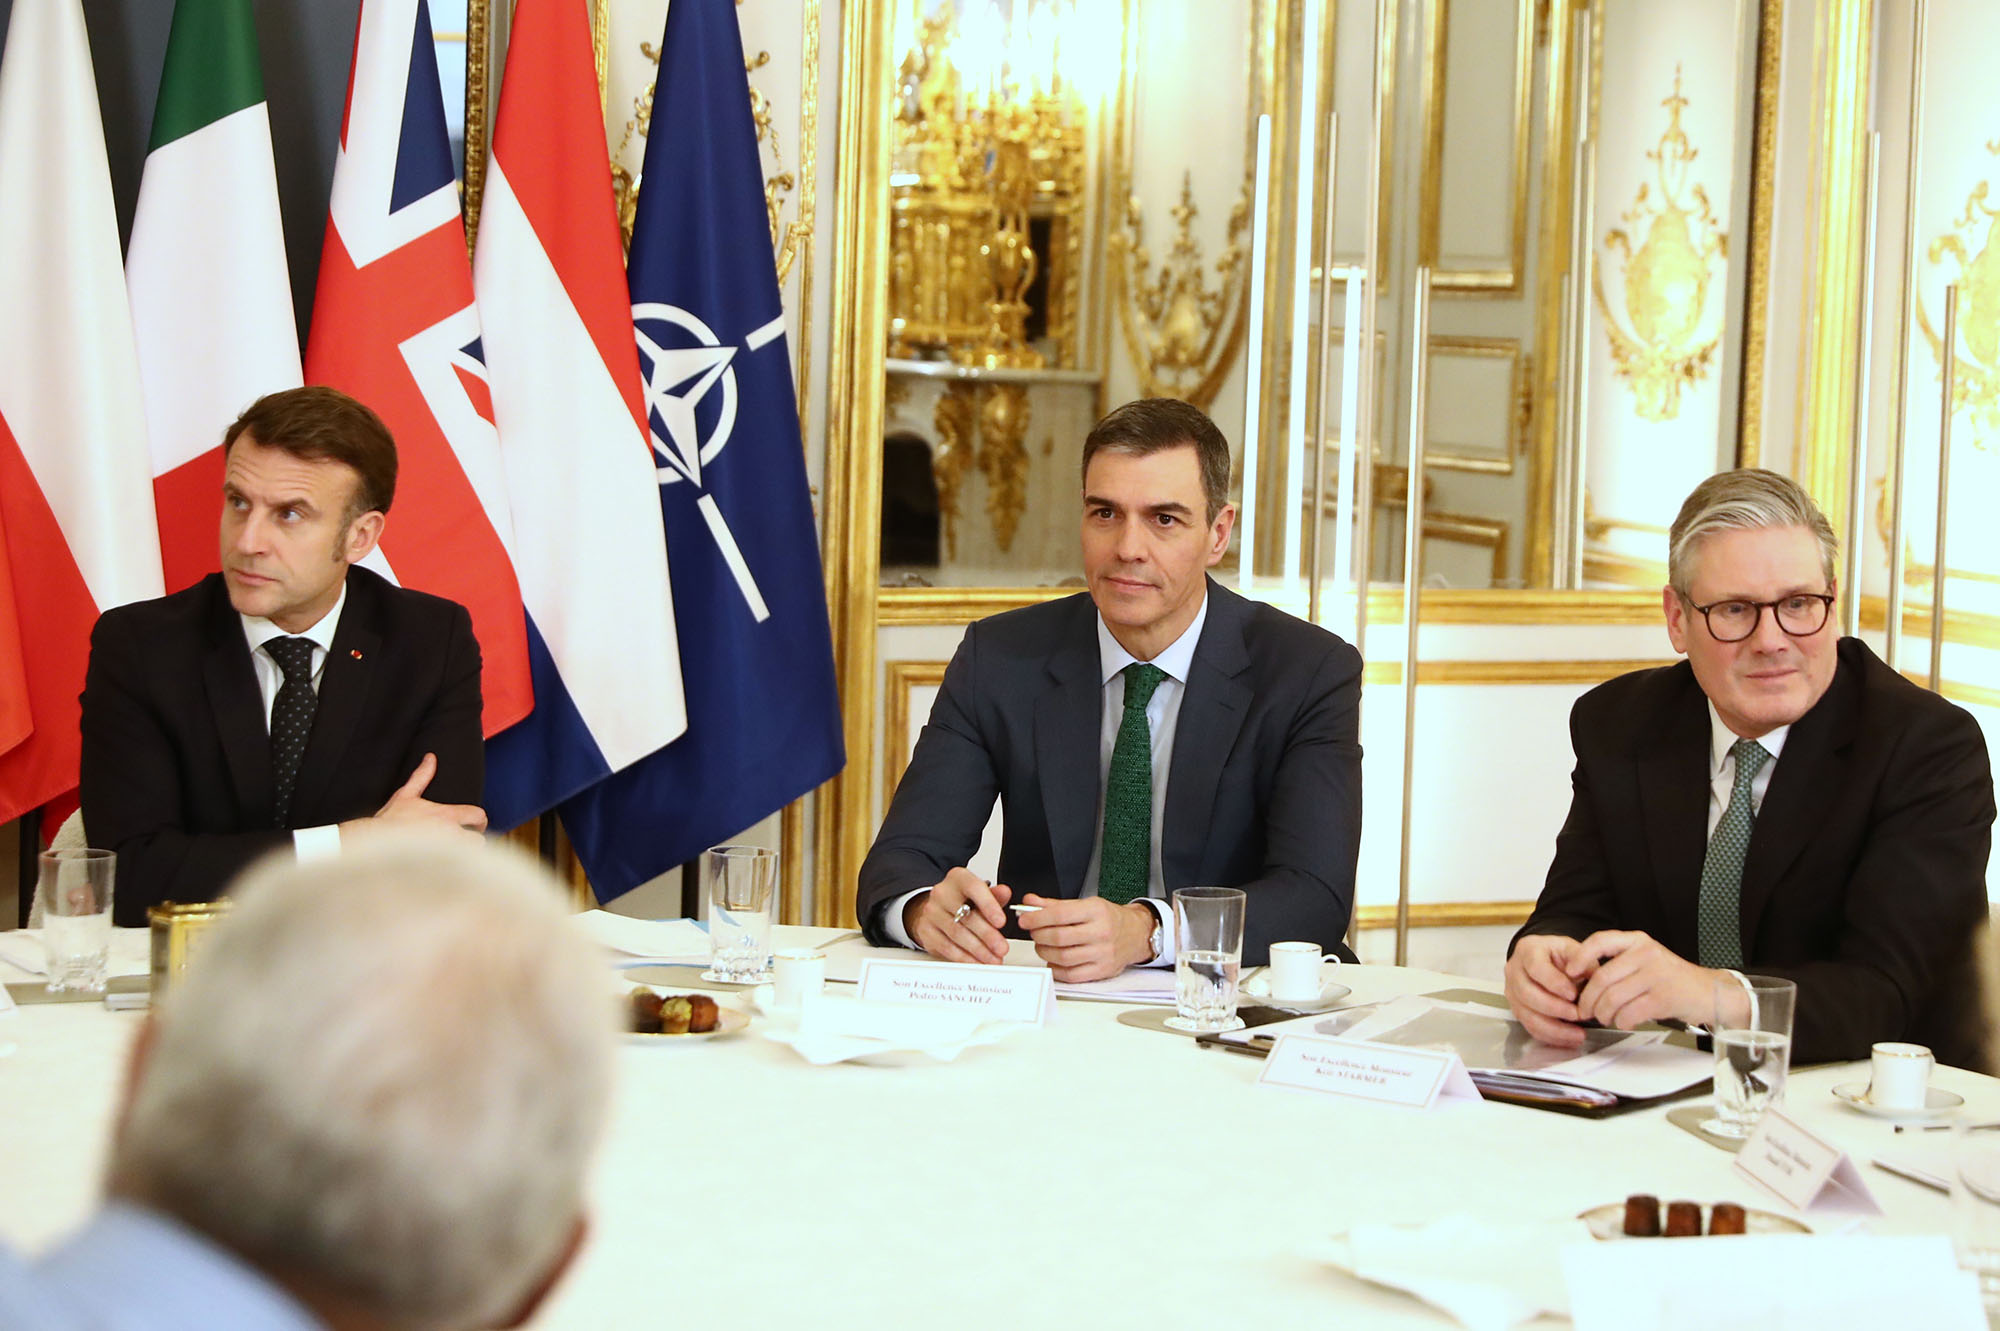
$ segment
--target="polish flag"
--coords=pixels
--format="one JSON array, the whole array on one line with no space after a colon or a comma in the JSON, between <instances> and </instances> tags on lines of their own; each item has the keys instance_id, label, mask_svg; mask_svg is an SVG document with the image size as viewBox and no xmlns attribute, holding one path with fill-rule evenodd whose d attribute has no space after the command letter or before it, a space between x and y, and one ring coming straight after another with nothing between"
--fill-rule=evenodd
<instances>
[{"instance_id":1,"label":"polish flag","mask_svg":"<svg viewBox=\"0 0 2000 1331\"><path fill-rule=\"evenodd\" d=\"M0 820L12 819L76 787L80 751L78 698L86 671L90 630L100 610L162 593L161 565L134 341L93 70L79 0L14 0L0 71L0 539L6 542L5 591L0 593L0 685L21 691L0 719Z\"/></svg>"},{"instance_id":2,"label":"polish flag","mask_svg":"<svg viewBox=\"0 0 2000 1331\"><path fill-rule=\"evenodd\" d=\"M474 259L475 287L513 516L517 572L528 616L536 703L528 719L488 741L486 805L496 828L523 822L662 747L686 731L686 719L658 484L648 436L586 8L575 0L520 0L514 11Z\"/></svg>"},{"instance_id":3,"label":"polish flag","mask_svg":"<svg viewBox=\"0 0 2000 1331\"><path fill-rule=\"evenodd\" d=\"M490 736L526 717L534 705L522 601L509 547L512 524L450 149L426 0L366 0L362 7L305 363L307 380L337 387L373 407L397 439L399 462L397 494L378 554L366 562L402 584L457 601L470 611L482 655L483 733Z\"/></svg>"}]
</instances>

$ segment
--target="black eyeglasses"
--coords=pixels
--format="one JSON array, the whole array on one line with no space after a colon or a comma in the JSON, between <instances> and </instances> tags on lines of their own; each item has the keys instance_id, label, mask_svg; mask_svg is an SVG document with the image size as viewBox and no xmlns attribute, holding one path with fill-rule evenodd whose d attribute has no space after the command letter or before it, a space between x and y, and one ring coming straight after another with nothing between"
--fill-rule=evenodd
<instances>
[{"instance_id":1,"label":"black eyeglasses","mask_svg":"<svg viewBox=\"0 0 2000 1331\"><path fill-rule=\"evenodd\" d=\"M1783 632L1794 637L1810 636L1820 631L1826 624L1834 596L1830 594L1812 594L1798 593L1768 603L1739 600L1718 601L1705 606L1688 601L1690 608L1702 613L1711 636L1718 642L1733 643L1747 639L1756 632L1763 611L1768 608Z\"/></svg>"}]
</instances>

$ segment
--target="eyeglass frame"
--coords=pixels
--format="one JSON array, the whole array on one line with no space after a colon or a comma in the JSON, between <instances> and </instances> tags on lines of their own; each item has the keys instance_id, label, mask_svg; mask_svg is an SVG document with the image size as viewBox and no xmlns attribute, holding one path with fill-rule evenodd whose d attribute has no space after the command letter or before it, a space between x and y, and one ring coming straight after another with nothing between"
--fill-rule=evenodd
<instances>
[{"instance_id":1,"label":"eyeglass frame","mask_svg":"<svg viewBox=\"0 0 2000 1331\"><path fill-rule=\"evenodd\" d=\"M1733 644L1746 641L1755 636L1761 624L1763 611L1771 610L1774 621L1786 636L1794 638L1811 637L1824 630L1830 619L1831 606L1837 598L1833 593L1801 593L1795 592L1771 601L1753 601L1742 598L1721 598L1705 606L1696 603L1684 593L1677 593L1688 607L1703 614L1705 628L1711 638L1718 643ZM1753 607L1756 613L1748 630L1738 638L1723 638L1715 633L1709 612L1718 606L1739 604ZM1779 605L1795 599L1820 601L1823 607L1821 622L1813 630L1796 633L1785 625L1778 611Z\"/></svg>"}]
</instances>

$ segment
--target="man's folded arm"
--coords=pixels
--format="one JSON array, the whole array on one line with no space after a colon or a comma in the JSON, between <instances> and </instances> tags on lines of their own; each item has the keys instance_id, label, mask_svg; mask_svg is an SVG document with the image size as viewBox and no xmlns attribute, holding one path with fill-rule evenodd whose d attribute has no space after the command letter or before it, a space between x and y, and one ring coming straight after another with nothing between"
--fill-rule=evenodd
<instances>
[{"instance_id":1,"label":"man's folded arm","mask_svg":"<svg viewBox=\"0 0 2000 1331\"><path fill-rule=\"evenodd\" d=\"M291 833L277 830L201 835L184 830L181 778L173 737L162 727L155 710L133 687L146 676L139 643L121 644L118 632L105 633L103 617L94 631L82 703L80 799L89 844L118 853L113 915L120 926L144 926L148 906L170 900L190 902L214 899L240 870L263 854L291 844Z\"/></svg>"},{"instance_id":2,"label":"man's folded arm","mask_svg":"<svg viewBox=\"0 0 2000 1331\"><path fill-rule=\"evenodd\" d=\"M1866 1058L1874 1040L1907 1038L1912 1020L1938 999L1977 1007L1977 994L1939 994L1938 986L1974 973L1966 963L1976 931L1988 914L1985 884L1995 806L1988 755L1981 732L1970 716L1954 709L1941 726L1929 725L1909 736L1879 787L1885 801L1846 886L1845 920L1834 958L1791 966L1758 964L1752 969L1795 980L1799 986L1792 1055L1797 1062Z\"/></svg>"},{"instance_id":3,"label":"man's folded arm","mask_svg":"<svg viewBox=\"0 0 2000 1331\"><path fill-rule=\"evenodd\" d=\"M964 866L975 853L999 790L993 759L974 719L976 626L968 632L947 669L928 722L923 728L874 843L858 874L857 915L868 941L882 947L901 941L886 932L880 914L895 900L939 882L951 869Z\"/></svg>"},{"instance_id":4,"label":"man's folded arm","mask_svg":"<svg viewBox=\"0 0 2000 1331\"><path fill-rule=\"evenodd\" d=\"M1355 958L1344 942L1353 908L1362 811L1361 751L1358 739L1361 658L1344 642L1321 663L1279 758L1264 828L1265 853L1263 870L1255 880L1240 885L1248 894L1244 947L1246 957L1267 955L1271 943L1296 939L1314 941L1351 962Z\"/></svg>"}]
</instances>

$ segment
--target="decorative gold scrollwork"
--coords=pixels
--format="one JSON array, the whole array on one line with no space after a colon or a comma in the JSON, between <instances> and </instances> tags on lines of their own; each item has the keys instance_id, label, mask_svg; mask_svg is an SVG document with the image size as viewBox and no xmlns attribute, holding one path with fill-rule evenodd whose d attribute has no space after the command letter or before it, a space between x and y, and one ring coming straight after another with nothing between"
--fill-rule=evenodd
<instances>
[{"instance_id":1,"label":"decorative gold scrollwork","mask_svg":"<svg viewBox=\"0 0 2000 1331\"><path fill-rule=\"evenodd\" d=\"M803 243L810 235L813 227L812 202L808 196L798 199L798 216L789 223L780 223L785 197L797 190L797 175L783 167L783 157L771 103L752 83L749 94L756 139L764 149L774 170L765 179L764 193L779 283L784 283ZM649 135L661 50L655 43L641 42L640 53L655 66L655 79L633 103L633 114L624 127L619 147L612 157L614 196L624 245L630 249L641 180L622 163L635 138L644 139ZM746 76L768 65L772 57L767 50L745 60Z\"/></svg>"},{"instance_id":2,"label":"decorative gold scrollwork","mask_svg":"<svg viewBox=\"0 0 2000 1331\"><path fill-rule=\"evenodd\" d=\"M954 381L947 386L939 398L933 413L933 423L938 435L938 443L931 463L938 491L940 521L947 560L957 559L957 522L960 496L966 475L973 461L975 433L977 427L976 384L970 381Z\"/></svg>"},{"instance_id":3,"label":"decorative gold scrollwork","mask_svg":"<svg viewBox=\"0 0 2000 1331\"><path fill-rule=\"evenodd\" d=\"M1138 198L1128 195L1124 225L1110 236L1109 251L1113 294L1127 350L1145 395L1177 397L1206 410L1225 379L1247 330L1248 254L1244 239L1249 223L1253 181L1246 177L1241 194L1228 219L1225 247L1213 266L1217 285L1208 287L1201 244L1192 233L1197 215L1190 172L1185 172L1180 202L1170 211L1176 227L1167 256L1154 273L1144 238L1144 213Z\"/></svg>"},{"instance_id":4,"label":"decorative gold scrollwork","mask_svg":"<svg viewBox=\"0 0 2000 1331\"><path fill-rule=\"evenodd\" d=\"M1957 263L1959 292L1958 341L1952 409L1966 413L1974 446L1991 452L2000 433L2000 209L1988 205L1992 181L1982 178L1972 187L1963 210L1950 229L1933 240L1927 251L1928 262L1938 266L1947 256ZM1920 298L1917 303L1918 323L1942 374L1945 348ZM2000 158L2000 139L1985 144L1988 153Z\"/></svg>"},{"instance_id":5,"label":"decorative gold scrollwork","mask_svg":"<svg viewBox=\"0 0 2000 1331\"><path fill-rule=\"evenodd\" d=\"M1620 216L1625 225L1605 234L1604 249L1623 255L1624 321L1615 314L1605 293L1599 264L1592 267L1592 288L1610 343L1615 377L1632 387L1637 415L1653 422L1677 417L1682 392L1710 374L1722 333L1719 326L1703 341L1705 303L1716 259L1726 255L1727 236L1719 225L1703 185L1689 182L1690 167L1699 155L1681 126L1681 111L1690 103L1681 93L1681 71L1677 65L1672 93L1660 104L1669 110L1669 122L1656 147L1644 154L1655 166L1660 195L1658 204L1650 203L1650 185L1642 182L1631 207ZM1646 237L1635 253L1631 238L1644 225Z\"/></svg>"},{"instance_id":6,"label":"decorative gold scrollwork","mask_svg":"<svg viewBox=\"0 0 2000 1331\"><path fill-rule=\"evenodd\" d=\"M981 443L978 462L987 482L987 510L999 550L1009 552L1025 508L1029 458L1024 442L1029 420L1029 404L1025 386L1011 383L988 383L980 412Z\"/></svg>"}]
</instances>

